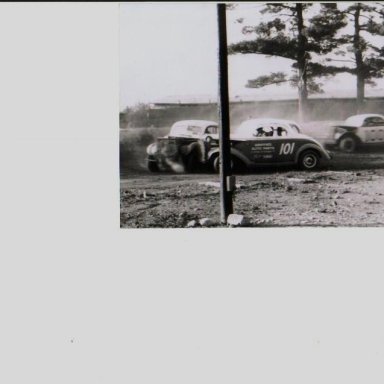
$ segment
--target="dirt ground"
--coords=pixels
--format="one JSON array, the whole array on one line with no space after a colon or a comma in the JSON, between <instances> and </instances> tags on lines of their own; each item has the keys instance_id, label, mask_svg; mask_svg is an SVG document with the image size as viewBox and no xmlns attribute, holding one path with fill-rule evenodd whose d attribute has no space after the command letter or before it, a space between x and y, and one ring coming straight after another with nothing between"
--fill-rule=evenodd
<instances>
[{"instance_id":1,"label":"dirt ground","mask_svg":"<svg viewBox=\"0 0 384 384\"><path fill-rule=\"evenodd\" d=\"M350 155L334 152L332 161L326 169L314 172L299 171L293 168L262 170L236 176L237 189L234 195L234 213L243 214L250 220L250 226L259 227L312 226L358 226L384 226L384 149L379 151L365 151ZM219 176L211 173L189 174L151 174L144 170L140 171L121 168L121 228L185 228L190 221L208 218L214 221L213 227L221 227L226 225L220 224L220 207Z\"/></svg>"}]
</instances>

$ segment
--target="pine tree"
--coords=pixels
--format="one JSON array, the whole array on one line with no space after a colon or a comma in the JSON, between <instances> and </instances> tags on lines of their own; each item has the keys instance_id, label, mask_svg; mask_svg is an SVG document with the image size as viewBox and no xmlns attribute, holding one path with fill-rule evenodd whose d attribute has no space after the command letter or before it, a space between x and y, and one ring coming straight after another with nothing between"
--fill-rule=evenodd
<instances>
[{"instance_id":1,"label":"pine tree","mask_svg":"<svg viewBox=\"0 0 384 384\"><path fill-rule=\"evenodd\" d=\"M363 108L365 93L365 85L375 85L374 79L383 77L384 73L384 48L376 45L372 43L372 36L384 36L384 26L383 22L384 14L384 8L382 4L378 3L356 3L346 8L342 13L353 23L353 33L342 35L345 45L338 53L344 56L349 56L349 61L353 63L352 68L345 71L356 75L356 109L357 113L361 112Z\"/></svg>"},{"instance_id":2,"label":"pine tree","mask_svg":"<svg viewBox=\"0 0 384 384\"><path fill-rule=\"evenodd\" d=\"M243 28L243 34L255 34L255 39L243 41L230 45L229 54L259 54L279 57L292 60L292 68L296 71L296 75L290 76L283 72L277 72L248 81L247 87L256 88L271 84L280 84L287 81L298 88L299 101L298 120L303 120L306 116L308 93L321 92L321 85L315 80L320 77L329 76L349 69L316 63L312 56L325 55L338 47L339 41L336 37L337 32L346 25L345 16L338 11L336 4L321 4L318 15L310 18L307 11L315 4L307 3L282 3L280 4L266 4L265 8L261 10L261 14L277 15L270 21L262 22L256 26L247 26Z\"/></svg>"}]
</instances>

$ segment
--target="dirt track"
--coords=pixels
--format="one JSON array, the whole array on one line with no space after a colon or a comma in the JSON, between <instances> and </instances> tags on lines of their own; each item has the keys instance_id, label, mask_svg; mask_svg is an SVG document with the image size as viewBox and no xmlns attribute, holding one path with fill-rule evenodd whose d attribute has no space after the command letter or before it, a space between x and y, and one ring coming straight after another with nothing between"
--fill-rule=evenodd
<instances>
[{"instance_id":1,"label":"dirt track","mask_svg":"<svg viewBox=\"0 0 384 384\"><path fill-rule=\"evenodd\" d=\"M251 221L251 226L384 226L384 151L378 152L363 152L350 155L335 152L334 157L328 169L316 172L305 172L292 169L271 169L235 176L238 187L234 197L234 212L246 215ZM137 171L132 172L128 169L121 169L121 227L134 228L157 227L185 227L189 221L207 217L213 219L220 227L220 200L218 184L219 180L218 175L212 174L151 174L145 171Z\"/></svg>"}]
</instances>

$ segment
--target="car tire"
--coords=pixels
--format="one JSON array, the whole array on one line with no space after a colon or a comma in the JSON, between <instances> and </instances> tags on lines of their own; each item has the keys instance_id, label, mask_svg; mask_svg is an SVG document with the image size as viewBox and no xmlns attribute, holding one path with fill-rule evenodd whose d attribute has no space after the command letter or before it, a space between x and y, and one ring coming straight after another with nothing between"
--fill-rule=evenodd
<instances>
[{"instance_id":1,"label":"car tire","mask_svg":"<svg viewBox=\"0 0 384 384\"><path fill-rule=\"evenodd\" d=\"M319 167L320 161L320 157L318 153L316 151L312 150L306 150L300 155L299 160L299 165L300 169L305 170L313 170Z\"/></svg>"},{"instance_id":2,"label":"car tire","mask_svg":"<svg viewBox=\"0 0 384 384\"><path fill-rule=\"evenodd\" d=\"M220 156L216 156L213 160L212 163L212 167L214 172L216 173L220 173Z\"/></svg>"},{"instance_id":3,"label":"car tire","mask_svg":"<svg viewBox=\"0 0 384 384\"><path fill-rule=\"evenodd\" d=\"M160 169L159 168L158 164L155 162L152 161L148 162L147 166L149 171L152 172L159 172Z\"/></svg>"},{"instance_id":4,"label":"car tire","mask_svg":"<svg viewBox=\"0 0 384 384\"><path fill-rule=\"evenodd\" d=\"M338 147L342 152L348 153L352 153L356 151L358 145L358 141L352 136L350 135L346 135L339 140Z\"/></svg>"},{"instance_id":5,"label":"car tire","mask_svg":"<svg viewBox=\"0 0 384 384\"><path fill-rule=\"evenodd\" d=\"M213 171L216 173L220 173L220 157L219 155L215 157L212 162ZM231 169L234 170L235 166L235 162L233 157L231 155Z\"/></svg>"},{"instance_id":6,"label":"car tire","mask_svg":"<svg viewBox=\"0 0 384 384\"><path fill-rule=\"evenodd\" d=\"M195 151L192 151L185 159L185 170L190 173L191 173L195 172L198 164L198 161L197 156Z\"/></svg>"}]
</instances>

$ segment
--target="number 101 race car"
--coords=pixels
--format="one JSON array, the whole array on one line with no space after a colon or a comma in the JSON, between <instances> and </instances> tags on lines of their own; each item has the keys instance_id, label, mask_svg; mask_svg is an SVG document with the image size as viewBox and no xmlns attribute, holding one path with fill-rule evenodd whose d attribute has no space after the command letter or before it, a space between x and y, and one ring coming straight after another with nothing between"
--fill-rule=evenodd
<instances>
[{"instance_id":1,"label":"number 101 race car","mask_svg":"<svg viewBox=\"0 0 384 384\"><path fill-rule=\"evenodd\" d=\"M252 119L243 122L231 135L231 152L233 167L240 166L245 166L248 168L255 168L261 166L292 165L298 165L301 169L310 170L317 168L331 159L330 153L324 149L322 145L314 139L301 133L297 125L290 121L274 119ZM218 148L211 148L207 156L215 171L219 170L219 152Z\"/></svg>"}]
</instances>

